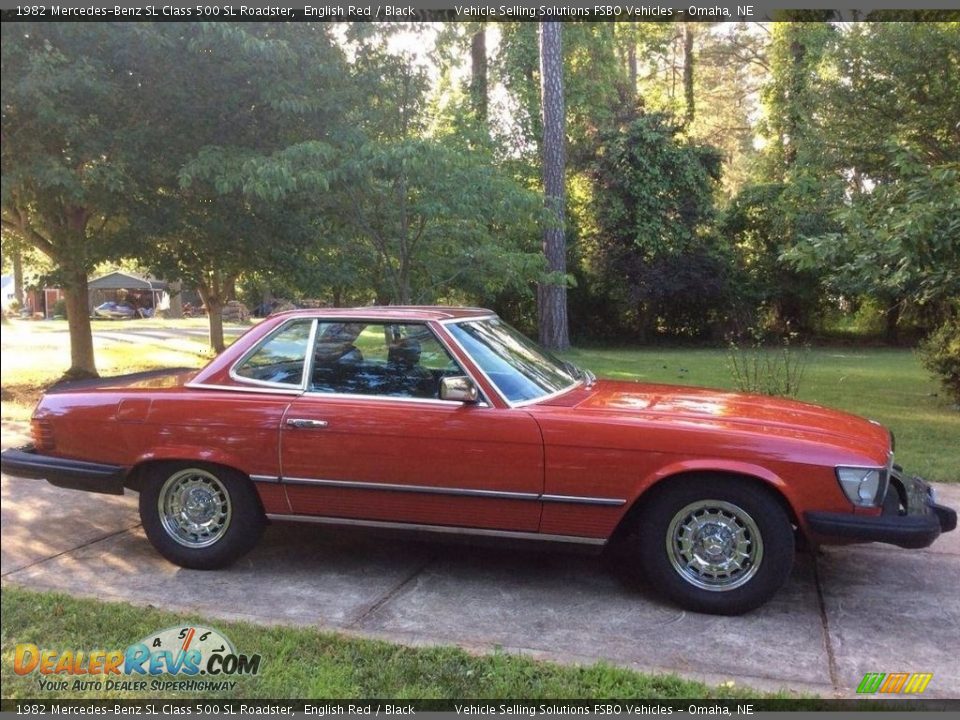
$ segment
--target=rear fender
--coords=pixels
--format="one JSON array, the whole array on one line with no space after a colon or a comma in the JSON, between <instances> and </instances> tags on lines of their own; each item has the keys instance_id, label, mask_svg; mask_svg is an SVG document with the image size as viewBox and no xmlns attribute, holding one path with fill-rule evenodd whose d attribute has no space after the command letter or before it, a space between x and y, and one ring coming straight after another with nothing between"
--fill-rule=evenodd
<instances>
[{"instance_id":1,"label":"rear fender","mask_svg":"<svg viewBox=\"0 0 960 720\"><path fill-rule=\"evenodd\" d=\"M148 463L166 461L188 462L193 461L216 464L234 469L245 474L249 474L239 457L217 448L201 447L186 445L153 447L136 458L134 467L139 467Z\"/></svg>"}]
</instances>

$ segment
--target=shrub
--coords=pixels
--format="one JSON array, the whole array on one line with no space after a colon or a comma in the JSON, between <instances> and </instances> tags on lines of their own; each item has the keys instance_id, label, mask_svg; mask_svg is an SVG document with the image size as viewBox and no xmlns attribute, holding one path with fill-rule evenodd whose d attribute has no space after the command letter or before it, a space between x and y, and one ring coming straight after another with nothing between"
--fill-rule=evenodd
<instances>
[{"instance_id":1,"label":"shrub","mask_svg":"<svg viewBox=\"0 0 960 720\"><path fill-rule=\"evenodd\" d=\"M728 365L738 390L744 392L793 397L797 396L809 357L810 346L796 344L797 334L788 332L779 339L771 341L765 338L761 331L750 329L747 344L730 341L728 352Z\"/></svg>"},{"instance_id":2,"label":"shrub","mask_svg":"<svg viewBox=\"0 0 960 720\"><path fill-rule=\"evenodd\" d=\"M66 318L67 314L67 305L65 299L61 298L55 302L52 308L52 313L51 317L58 318Z\"/></svg>"},{"instance_id":3,"label":"shrub","mask_svg":"<svg viewBox=\"0 0 960 720\"><path fill-rule=\"evenodd\" d=\"M948 320L932 333L928 337L919 347L920 359L925 368L938 377L939 381L949 394L954 402L960 405L960 314Z\"/></svg>"}]
</instances>

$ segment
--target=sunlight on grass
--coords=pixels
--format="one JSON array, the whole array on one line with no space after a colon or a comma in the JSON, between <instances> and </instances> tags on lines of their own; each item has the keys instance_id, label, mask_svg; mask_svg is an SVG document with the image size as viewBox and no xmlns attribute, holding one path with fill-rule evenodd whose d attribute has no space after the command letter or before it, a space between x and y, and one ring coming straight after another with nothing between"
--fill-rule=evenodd
<instances>
[{"instance_id":1,"label":"sunlight on grass","mask_svg":"<svg viewBox=\"0 0 960 720\"><path fill-rule=\"evenodd\" d=\"M16 322L4 327L0 347L3 359L0 380L3 390L2 419L20 421L28 419L43 390L57 381L69 365L70 354L65 322ZM107 377L146 370L173 367L201 368L212 357L203 335L186 338L177 337L153 340L141 338L129 343L95 336L94 342L97 366L101 376ZM127 327L143 330L146 322L164 322L166 327L195 327L198 320L180 321L141 321ZM119 322L100 321L93 323L97 331L116 333L124 329ZM206 319L199 319L200 328L206 328Z\"/></svg>"}]
</instances>

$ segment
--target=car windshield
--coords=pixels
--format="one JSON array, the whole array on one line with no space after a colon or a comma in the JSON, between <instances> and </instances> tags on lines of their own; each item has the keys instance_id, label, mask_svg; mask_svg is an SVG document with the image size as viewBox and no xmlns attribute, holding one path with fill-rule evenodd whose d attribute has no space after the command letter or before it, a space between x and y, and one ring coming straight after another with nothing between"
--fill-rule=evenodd
<instances>
[{"instance_id":1,"label":"car windshield","mask_svg":"<svg viewBox=\"0 0 960 720\"><path fill-rule=\"evenodd\" d=\"M539 399L572 387L582 379L589 381L589 374L571 364L558 359L498 318L486 318L481 320L460 322L447 325L447 329L509 402L517 403Z\"/></svg>"}]
</instances>

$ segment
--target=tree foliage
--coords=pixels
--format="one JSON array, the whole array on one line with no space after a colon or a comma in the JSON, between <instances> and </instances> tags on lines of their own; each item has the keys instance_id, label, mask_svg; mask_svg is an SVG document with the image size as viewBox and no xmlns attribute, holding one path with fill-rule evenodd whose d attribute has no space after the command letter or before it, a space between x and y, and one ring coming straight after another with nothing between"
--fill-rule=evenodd
<instances>
[{"instance_id":1,"label":"tree foliage","mask_svg":"<svg viewBox=\"0 0 960 720\"><path fill-rule=\"evenodd\" d=\"M131 199L138 191L135 167L144 161L143 117L136 78L125 72L129 49L111 26L62 23L2 23L2 133L2 223L4 234L12 233L47 256L55 267L50 281L60 284L66 293L71 342L71 362L68 375L76 377L96 375L87 305L87 274L100 262L123 253L118 244L130 213Z\"/></svg>"},{"instance_id":2,"label":"tree foliage","mask_svg":"<svg viewBox=\"0 0 960 720\"><path fill-rule=\"evenodd\" d=\"M720 158L714 150L678 141L681 126L662 114L641 115L621 127L603 134L599 151L591 171L593 183L593 213L597 221L591 242L598 262L596 281L615 297L641 337L666 324L684 334L701 334L712 320L702 308L721 304L728 282L724 256L710 230L714 215L713 192L720 175Z\"/></svg>"}]
</instances>

